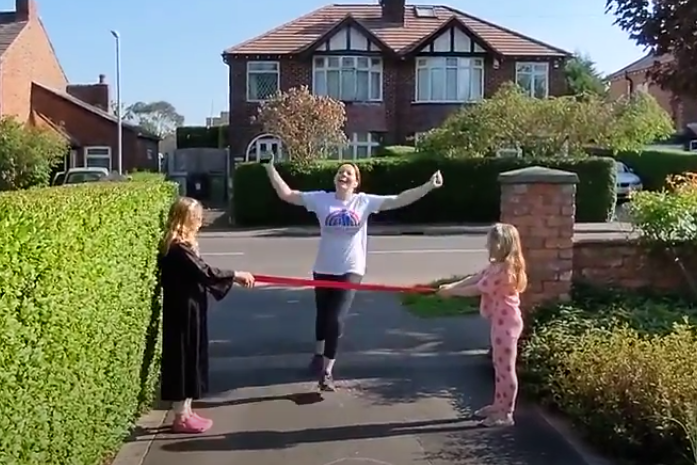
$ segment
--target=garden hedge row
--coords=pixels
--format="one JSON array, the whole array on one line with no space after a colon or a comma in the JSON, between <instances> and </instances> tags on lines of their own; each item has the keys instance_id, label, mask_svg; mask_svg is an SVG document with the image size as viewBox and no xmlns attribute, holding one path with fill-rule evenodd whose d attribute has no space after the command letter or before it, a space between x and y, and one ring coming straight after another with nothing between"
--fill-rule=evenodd
<instances>
[{"instance_id":1,"label":"garden hedge row","mask_svg":"<svg viewBox=\"0 0 697 465\"><path fill-rule=\"evenodd\" d=\"M635 171L635 172L642 180L644 189L654 191L660 190L666 186L666 178L672 175L682 174L686 172L697 172L697 153L677 150L664 150L658 149L646 150L638 152L621 152L613 155L610 151L598 149L591 149L591 153L599 155L611 156L624 163Z\"/></svg>"},{"instance_id":2,"label":"garden hedge row","mask_svg":"<svg viewBox=\"0 0 697 465\"><path fill-rule=\"evenodd\" d=\"M635 291L617 291L576 286L571 303L540 308L531 314L520 355L521 387L525 393L562 412L593 445L620 459L621 463L692 465L696 463L697 429L697 360L694 355L697 350L697 313L693 301L664 296L653 296Z\"/></svg>"},{"instance_id":3,"label":"garden hedge row","mask_svg":"<svg viewBox=\"0 0 697 465\"><path fill-rule=\"evenodd\" d=\"M173 184L161 182L122 182L118 183L96 183L4 193L0 194L0 422L0 462L16 465L39 465L52 464L79 465L103 463L104 457L118 448L140 408L151 400L158 372L157 345L159 330L159 294L156 287L156 263L157 245L162 235L163 217L177 190Z\"/></svg>"},{"instance_id":4,"label":"garden hedge row","mask_svg":"<svg viewBox=\"0 0 697 465\"><path fill-rule=\"evenodd\" d=\"M436 170L442 170L445 186L409 207L376 215L375 221L390 223L437 223L492 222L498 220L500 212L500 188L497 178L500 173L536 165L578 173L580 180L577 193L577 220L583 222L602 222L612 216L615 199L615 176L614 161L610 158L595 157L532 159L506 158L457 158L439 159L431 157L410 156L406 157L378 158L359 162L362 179L362 191L378 194L394 194L426 182ZM267 178L263 164L250 164L237 165L234 175L233 188L233 215L237 224L243 226L272 226L315 224L317 220L302 208L286 204L278 199ZM340 162L321 161L307 166L284 163L278 165L278 171L294 190L333 190L333 177Z\"/></svg>"}]
</instances>

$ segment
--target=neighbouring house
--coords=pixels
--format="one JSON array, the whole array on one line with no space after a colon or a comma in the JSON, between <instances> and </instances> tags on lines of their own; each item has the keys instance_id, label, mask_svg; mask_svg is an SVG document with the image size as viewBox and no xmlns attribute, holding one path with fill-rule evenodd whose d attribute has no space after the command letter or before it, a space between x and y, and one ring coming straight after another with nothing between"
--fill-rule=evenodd
<instances>
[{"instance_id":1,"label":"neighbouring house","mask_svg":"<svg viewBox=\"0 0 697 465\"><path fill-rule=\"evenodd\" d=\"M678 95L662 87L651 80L648 71L658 62L662 62L671 58L667 56L657 57L650 53L640 59L609 75L608 79L610 83L610 96L615 99L625 96L628 96L637 91L644 91L652 95L666 112L670 114L678 131L683 133L687 128L697 135L697 99Z\"/></svg>"},{"instance_id":2,"label":"neighbouring house","mask_svg":"<svg viewBox=\"0 0 697 465\"><path fill-rule=\"evenodd\" d=\"M37 11L35 0L16 0L15 11L0 13L0 116L16 116L21 121L55 131L69 143L71 150L65 157L63 169L86 166L118 170L118 119L111 113L109 87L103 74L94 84L77 85L69 83ZM137 126L123 122L123 171L131 171L137 169L158 169L158 137L143 131Z\"/></svg>"},{"instance_id":3,"label":"neighbouring house","mask_svg":"<svg viewBox=\"0 0 697 465\"><path fill-rule=\"evenodd\" d=\"M350 144L341 156L352 159L370 157L383 145L402 144L437 126L452 112L464 104L474 103L492 95L506 81L516 82L532 95L542 97L566 94L565 61L571 56L569 52L447 6L426 6L406 5L404 0L383 0L378 4L328 5L224 51L223 58L229 69L230 152L238 159L257 160L269 151L282 157L282 142L274 134L265 134L252 120L260 103L278 91L306 85L315 93L340 99L346 103L347 122L345 128Z\"/></svg>"}]
</instances>

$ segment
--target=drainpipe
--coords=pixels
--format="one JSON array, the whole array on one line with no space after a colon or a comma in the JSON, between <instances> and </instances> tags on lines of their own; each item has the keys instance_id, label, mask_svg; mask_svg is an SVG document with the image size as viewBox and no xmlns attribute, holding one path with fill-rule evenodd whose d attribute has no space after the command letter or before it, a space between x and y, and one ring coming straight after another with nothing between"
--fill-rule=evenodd
<instances>
[{"instance_id":1,"label":"drainpipe","mask_svg":"<svg viewBox=\"0 0 697 465\"><path fill-rule=\"evenodd\" d=\"M634 93L635 89L635 85L634 81L629 75L629 73L625 72L624 78L629 84L629 94L631 97Z\"/></svg>"}]
</instances>

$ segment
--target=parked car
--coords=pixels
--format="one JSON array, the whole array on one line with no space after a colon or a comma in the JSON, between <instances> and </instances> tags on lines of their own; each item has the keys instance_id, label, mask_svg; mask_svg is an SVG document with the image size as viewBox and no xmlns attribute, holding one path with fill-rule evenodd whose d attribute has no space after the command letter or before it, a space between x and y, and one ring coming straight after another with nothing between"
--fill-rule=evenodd
<instances>
[{"instance_id":1,"label":"parked car","mask_svg":"<svg viewBox=\"0 0 697 465\"><path fill-rule=\"evenodd\" d=\"M641 191L643 188L643 184L641 180L634 172L634 171L622 162L616 162L616 191L618 200L626 200L632 192Z\"/></svg>"},{"instance_id":2,"label":"parked car","mask_svg":"<svg viewBox=\"0 0 697 465\"><path fill-rule=\"evenodd\" d=\"M56 186L70 184L76 184L90 182L97 182L109 177L109 172L106 168L88 167L83 167L81 168L75 168L71 169L66 172L60 172L56 174L52 182L52 186Z\"/></svg>"}]
</instances>

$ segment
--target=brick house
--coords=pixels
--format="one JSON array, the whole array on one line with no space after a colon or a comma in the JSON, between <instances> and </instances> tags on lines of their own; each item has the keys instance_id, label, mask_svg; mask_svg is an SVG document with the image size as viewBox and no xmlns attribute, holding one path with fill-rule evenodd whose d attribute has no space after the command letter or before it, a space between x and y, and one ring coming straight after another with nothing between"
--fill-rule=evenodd
<instances>
[{"instance_id":1,"label":"brick house","mask_svg":"<svg viewBox=\"0 0 697 465\"><path fill-rule=\"evenodd\" d=\"M118 120L110 111L109 87L102 74L94 84L78 85L70 84L61 66L40 18L34 0L16 0L15 11L0 13L0 116L13 116L25 123L50 129L65 139L72 149L66 155L62 169L85 166L105 167L111 170L118 170ZM158 169L158 136L145 133L136 126L123 122L123 170L128 171L138 168L145 169Z\"/></svg>"},{"instance_id":2,"label":"brick house","mask_svg":"<svg viewBox=\"0 0 697 465\"><path fill-rule=\"evenodd\" d=\"M328 5L224 51L222 57L229 68L230 152L238 159L257 160L268 150L282 155L282 142L272 134L265 134L252 121L259 102L279 91L307 84L314 93L332 96L346 102L347 122L345 128L350 143L342 158L362 158L371 156L381 145L402 144L437 126L452 112L464 104L473 103L490 96L506 81L515 81L534 96L562 95L567 91L563 65L570 56L568 52L446 6L407 6L404 0L382 0L378 5Z\"/></svg>"},{"instance_id":3,"label":"brick house","mask_svg":"<svg viewBox=\"0 0 697 465\"><path fill-rule=\"evenodd\" d=\"M679 96L668 90L662 88L651 80L648 75L648 71L655 63L670 59L670 57L656 57L650 53L645 56L608 76L610 84L609 92L611 97L616 99L623 96L627 96L638 90L644 90L654 97L665 111L670 114L678 131L682 132L689 127L693 133L697 134L697 99L684 96Z\"/></svg>"}]
</instances>

